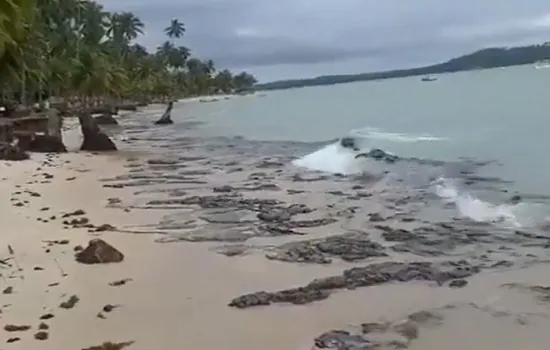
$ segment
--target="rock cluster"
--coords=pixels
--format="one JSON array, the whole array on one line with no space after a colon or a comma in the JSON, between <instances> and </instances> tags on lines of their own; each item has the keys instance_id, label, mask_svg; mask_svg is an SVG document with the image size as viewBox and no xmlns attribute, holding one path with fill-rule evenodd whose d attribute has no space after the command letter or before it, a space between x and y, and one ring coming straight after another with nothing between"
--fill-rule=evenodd
<instances>
[{"instance_id":1,"label":"rock cluster","mask_svg":"<svg viewBox=\"0 0 550 350\"><path fill-rule=\"evenodd\" d=\"M323 239L310 240L294 242L290 242L282 245L266 255L269 259L289 262L316 263L324 264L333 262L331 257L338 257L345 261L351 262L366 259L372 257L383 257L388 255L384 251L384 247L377 243L370 241L366 235L362 234L351 233L341 235L333 236Z\"/></svg>"},{"instance_id":2,"label":"rock cluster","mask_svg":"<svg viewBox=\"0 0 550 350\"><path fill-rule=\"evenodd\" d=\"M352 289L392 282L406 282L415 280L432 281L442 285L449 280L466 278L480 271L479 267L473 266L464 261L457 263L437 264L430 262L413 262L409 263L399 262L387 262L370 264L364 267L352 268L344 271L341 275L318 279L314 280L305 286L274 292L262 291L243 295L233 299L228 305L232 307L242 308L279 303L304 304L328 298L332 291L345 288Z\"/></svg>"}]
</instances>

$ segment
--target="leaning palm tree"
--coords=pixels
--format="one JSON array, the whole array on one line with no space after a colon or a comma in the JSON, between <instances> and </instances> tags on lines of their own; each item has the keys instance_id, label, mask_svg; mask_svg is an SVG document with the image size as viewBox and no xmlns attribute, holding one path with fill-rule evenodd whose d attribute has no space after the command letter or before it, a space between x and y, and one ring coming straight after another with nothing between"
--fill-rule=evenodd
<instances>
[{"instance_id":1,"label":"leaning palm tree","mask_svg":"<svg viewBox=\"0 0 550 350\"><path fill-rule=\"evenodd\" d=\"M185 32L185 29L184 24L177 19L173 18L175 19L172 19L169 26L164 29L164 32L171 40L173 44L174 39L178 39L182 37Z\"/></svg>"}]
</instances>

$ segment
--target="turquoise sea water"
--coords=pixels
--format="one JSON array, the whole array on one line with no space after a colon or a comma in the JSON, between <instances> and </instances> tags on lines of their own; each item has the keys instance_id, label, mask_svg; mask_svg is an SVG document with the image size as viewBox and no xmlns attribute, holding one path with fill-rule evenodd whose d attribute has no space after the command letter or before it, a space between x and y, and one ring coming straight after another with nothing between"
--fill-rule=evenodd
<instances>
[{"instance_id":1,"label":"turquoise sea water","mask_svg":"<svg viewBox=\"0 0 550 350\"><path fill-rule=\"evenodd\" d=\"M480 159L497 159L503 166L499 176L516 180L521 191L550 193L550 159L547 155L550 149L550 69L536 69L530 65L512 68L487 70L441 75L436 82L421 82L419 77L267 92L266 97L245 97L211 103L202 103L185 106L184 115L192 115L207 122L203 132L213 135L236 135L259 140L315 141L331 140L345 135L354 130L366 137L370 147L382 148L402 156L411 156L447 160L463 157L474 157Z\"/></svg>"},{"instance_id":2,"label":"turquoise sea water","mask_svg":"<svg viewBox=\"0 0 550 350\"><path fill-rule=\"evenodd\" d=\"M535 69L532 65L511 68L487 70L441 75L433 82L424 82L418 77L266 92L260 95L239 97L210 103L179 103L174 112L175 127L183 132L186 126L177 122L192 119L204 122L200 129L201 136L239 136L247 140L264 141L286 141L315 142L332 140L349 135L356 137L362 149L379 148L402 157L414 157L434 160L455 161L465 157L494 162L480 170L482 175L508 181L507 190L533 197L550 194L550 158L546 155L550 150L550 69ZM352 155L345 153L335 144L323 147L312 155L297 148L294 155L298 160L294 164L300 167L329 172L350 173L358 170ZM515 208L501 207L502 203L481 203L465 191L448 183L437 189L438 194L465 206L462 211L491 211L492 215L507 215Z\"/></svg>"}]
</instances>

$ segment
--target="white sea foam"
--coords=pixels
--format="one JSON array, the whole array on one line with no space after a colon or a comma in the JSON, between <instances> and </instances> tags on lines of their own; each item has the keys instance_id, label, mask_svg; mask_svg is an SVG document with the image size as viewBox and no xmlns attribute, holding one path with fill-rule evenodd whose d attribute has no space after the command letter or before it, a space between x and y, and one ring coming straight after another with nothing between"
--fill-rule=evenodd
<instances>
[{"instance_id":1,"label":"white sea foam","mask_svg":"<svg viewBox=\"0 0 550 350\"><path fill-rule=\"evenodd\" d=\"M380 131L374 128L365 128L350 131L350 136L354 138L356 147L361 151L355 151L341 146L339 141L333 144L324 147L293 162L294 165L312 170L333 173L338 173L346 175L360 173L368 170L376 172L376 162L370 162L364 158L355 159L355 157L358 153L367 152L371 149L377 147L371 140L384 140L398 142L402 142L441 141L446 139L426 134L418 135L413 135L385 132ZM391 153L384 149L386 153L391 154Z\"/></svg>"},{"instance_id":2,"label":"white sea foam","mask_svg":"<svg viewBox=\"0 0 550 350\"><path fill-rule=\"evenodd\" d=\"M547 221L544 207L526 203L508 204L494 204L483 200L469 193L460 190L452 179L441 178L433 184L434 193L447 203L453 203L460 215L475 221L496 223L510 227L523 227L539 225ZM361 151L355 151L351 149L342 147L339 141L324 147L314 152L295 160L293 164L310 170L348 175L357 174L365 172L377 173L384 168L377 169L378 162L363 158L355 159L356 154L363 152L368 152L370 144L369 140L378 137L392 138L398 142L409 142L442 140L442 138L427 136L417 136L388 133L381 133L377 134L371 132L368 138L356 137L356 145Z\"/></svg>"},{"instance_id":3,"label":"white sea foam","mask_svg":"<svg viewBox=\"0 0 550 350\"><path fill-rule=\"evenodd\" d=\"M462 192L455 185L453 180L440 178L434 186L436 194L446 202L455 204L460 215L479 222L489 222L498 223L512 227L521 227L537 225L544 218L536 213L542 214L535 205L526 203L508 204L502 204L498 205L484 201L468 193Z\"/></svg>"},{"instance_id":4,"label":"white sea foam","mask_svg":"<svg viewBox=\"0 0 550 350\"><path fill-rule=\"evenodd\" d=\"M336 143L328 145L316 151L294 161L293 164L310 170L319 171L330 173L338 173L346 175L360 173L365 170L362 167L362 162L354 157L357 153L342 147L338 141Z\"/></svg>"}]
</instances>

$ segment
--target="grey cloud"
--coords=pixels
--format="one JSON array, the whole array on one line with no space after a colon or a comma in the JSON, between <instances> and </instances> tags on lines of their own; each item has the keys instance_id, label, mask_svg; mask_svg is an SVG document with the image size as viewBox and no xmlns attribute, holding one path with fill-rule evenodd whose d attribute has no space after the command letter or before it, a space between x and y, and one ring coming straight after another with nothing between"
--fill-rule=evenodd
<instances>
[{"instance_id":1,"label":"grey cloud","mask_svg":"<svg viewBox=\"0 0 550 350\"><path fill-rule=\"evenodd\" d=\"M304 65L322 62L333 63L364 59L365 66L361 71L387 66L405 66L411 61L432 61L488 45L504 45L543 40L550 27L550 17L543 18L550 13L550 3L546 0L525 0L521 2L509 0L463 0L459 2L436 0L389 0L383 1L363 0L122 0L102 0L108 10L122 10L135 12L146 24L146 35L141 41L150 48L156 47L161 41L166 40L162 30L172 18L179 18L186 24L187 32L181 43L193 49L194 54L214 59L220 66L241 67L267 66L286 64Z\"/></svg>"}]
</instances>

